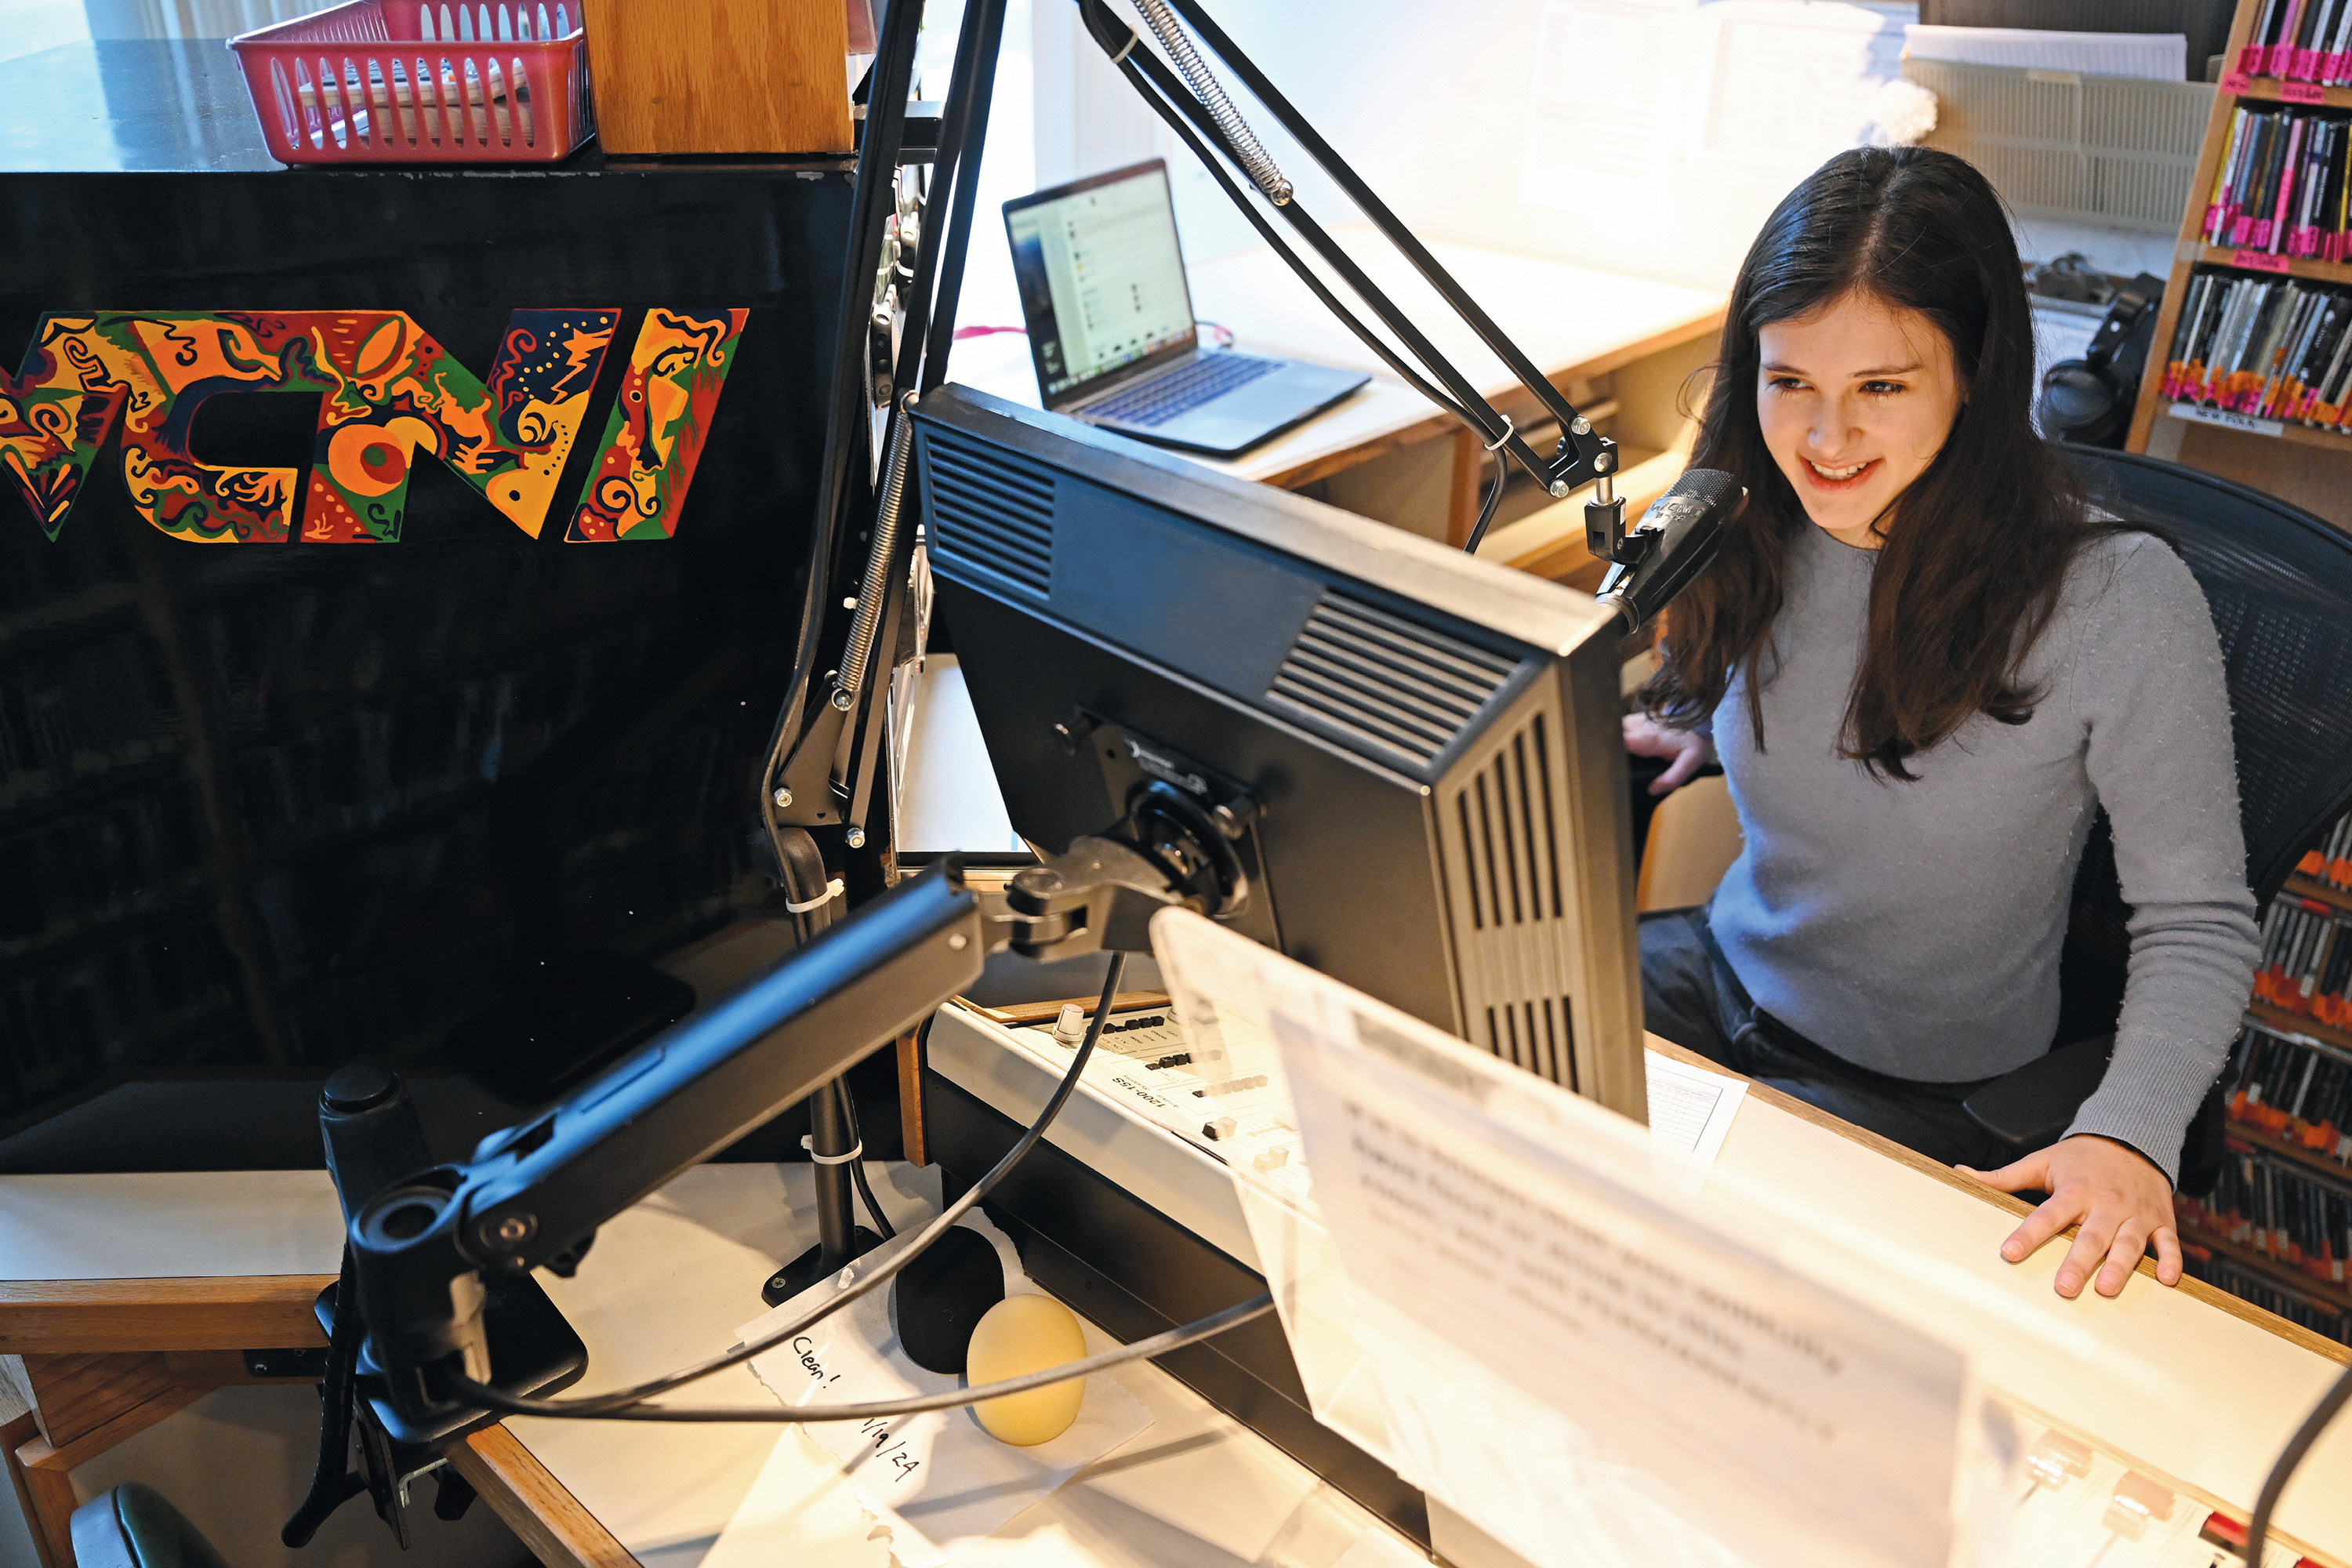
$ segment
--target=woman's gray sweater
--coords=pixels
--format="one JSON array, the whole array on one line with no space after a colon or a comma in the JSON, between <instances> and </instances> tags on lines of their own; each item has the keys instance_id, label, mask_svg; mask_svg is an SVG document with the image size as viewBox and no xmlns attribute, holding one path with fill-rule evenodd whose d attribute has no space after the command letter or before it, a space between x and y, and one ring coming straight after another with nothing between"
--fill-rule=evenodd
<instances>
[{"instance_id":1,"label":"woman's gray sweater","mask_svg":"<svg viewBox=\"0 0 2352 1568\"><path fill-rule=\"evenodd\" d=\"M2097 806L2109 813L2123 895L2133 910L2127 989L2110 1068L2069 1131L2121 1140L2175 1175L2185 1129L2239 1027L2259 946L2244 863L2222 664L2208 608L2190 572L2163 543L2145 534L2113 535L2082 551L2024 673L2041 697L2028 722L2007 726L1980 714L1907 765L1918 781L1881 780L1837 753L1838 740L1862 647L1875 552L1849 547L1808 525L1790 546L1786 598L1763 668L1761 742L1751 727L1744 675L1736 675L1711 726L1747 840L1712 903L1709 922L1732 968L1760 1008L1840 1058L1880 1073L1939 1083L1988 1079L2026 1063L2050 1047L2059 1010L2059 958L2074 872Z\"/></svg>"}]
</instances>

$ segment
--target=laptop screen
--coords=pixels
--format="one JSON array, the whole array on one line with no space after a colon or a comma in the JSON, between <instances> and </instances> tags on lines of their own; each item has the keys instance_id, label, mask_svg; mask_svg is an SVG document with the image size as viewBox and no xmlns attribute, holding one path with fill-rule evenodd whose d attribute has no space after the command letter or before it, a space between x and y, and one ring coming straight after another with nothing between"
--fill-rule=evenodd
<instances>
[{"instance_id":1,"label":"laptop screen","mask_svg":"<svg viewBox=\"0 0 2352 1568\"><path fill-rule=\"evenodd\" d=\"M1005 215L1025 320L1045 395L1049 402L1110 373L1169 351L1193 347L1194 325L1164 163L1157 160L1006 203Z\"/></svg>"}]
</instances>

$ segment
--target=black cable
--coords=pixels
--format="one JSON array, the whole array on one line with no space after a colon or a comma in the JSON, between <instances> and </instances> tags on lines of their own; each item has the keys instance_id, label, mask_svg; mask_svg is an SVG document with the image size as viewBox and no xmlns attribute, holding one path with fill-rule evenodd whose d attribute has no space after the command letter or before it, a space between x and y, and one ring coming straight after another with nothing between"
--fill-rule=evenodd
<instances>
[{"instance_id":1,"label":"black cable","mask_svg":"<svg viewBox=\"0 0 2352 1568\"><path fill-rule=\"evenodd\" d=\"M1484 503L1478 519L1464 547L1465 553L1475 556L1496 512L1508 476L1508 464L1497 450L1496 479Z\"/></svg>"},{"instance_id":2,"label":"black cable","mask_svg":"<svg viewBox=\"0 0 2352 1568\"><path fill-rule=\"evenodd\" d=\"M787 1325L688 1368L613 1393L562 1401L521 1397L468 1380L450 1379L447 1387L469 1403L502 1414L563 1417L598 1415L625 1408L748 1361L846 1306L889 1280L993 1190L1041 1139L1076 1088L1108 1017L1125 970L1126 954L1113 953L1108 965L1101 997L1070 1068L1037 1118L991 1171L930 1222L898 1255L861 1274L854 1283Z\"/></svg>"},{"instance_id":3,"label":"black cable","mask_svg":"<svg viewBox=\"0 0 2352 1568\"><path fill-rule=\"evenodd\" d=\"M2352 1365L2348 1367L2315 1405L2279 1454L2262 1488L2248 1527L2244 1561L2249 1568L2260 1568L2273 1513L2293 1473L2331 1420L2352 1400Z\"/></svg>"},{"instance_id":4,"label":"black cable","mask_svg":"<svg viewBox=\"0 0 2352 1568\"><path fill-rule=\"evenodd\" d=\"M886 1240L895 1238L897 1232L879 1205L870 1185L862 1153L848 1163L854 1184L879 1235ZM852 1094L845 1076L834 1081L841 1099L843 1113L852 1149L862 1151L862 1135Z\"/></svg>"},{"instance_id":5,"label":"black cable","mask_svg":"<svg viewBox=\"0 0 2352 1568\"><path fill-rule=\"evenodd\" d=\"M301 1504L281 1529L281 1543L293 1550L306 1546L327 1518L346 1500L366 1488L365 1478L349 1468L353 1393L352 1382L364 1332L357 1300L355 1260L346 1243L334 1299L328 1364L320 1386L322 1408L319 1449L311 1487Z\"/></svg>"},{"instance_id":6,"label":"black cable","mask_svg":"<svg viewBox=\"0 0 2352 1568\"><path fill-rule=\"evenodd\" d=\"M1138 1361L1155 1358L1254 1320L1275 1309L1270 1293L1262 1293L1223 1311L1115 1350L1015 1378L929 1395L852 1405L787 1407L667 1407L641 1405L597 1414L579 1413L580 1418L683 1423L786 1423L866 1421L957 1407L1020 1394ZM446 1378L447 1394L478 1404L495 1391L458 1375Z\"/></svg>"}]
</instances>

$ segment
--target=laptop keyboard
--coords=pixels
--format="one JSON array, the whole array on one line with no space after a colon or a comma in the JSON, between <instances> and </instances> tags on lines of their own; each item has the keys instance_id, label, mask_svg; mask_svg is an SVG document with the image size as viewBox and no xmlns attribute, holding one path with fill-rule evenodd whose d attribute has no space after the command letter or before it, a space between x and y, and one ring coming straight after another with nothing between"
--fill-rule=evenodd
<instances>
[{"instance_id":1,"label":"laptop keyboard","mask_svg":"<svg viewBox=\"0 0 2352 1568\"><path fill-rule=\"evenodd\" d=\"M1202 356L1182 368L1084 408L1083 412L1091 417L1150 427L1159 426L1213 399L1281 368L1286 362L1228 352Z\"/></svg>"}]
</instances>

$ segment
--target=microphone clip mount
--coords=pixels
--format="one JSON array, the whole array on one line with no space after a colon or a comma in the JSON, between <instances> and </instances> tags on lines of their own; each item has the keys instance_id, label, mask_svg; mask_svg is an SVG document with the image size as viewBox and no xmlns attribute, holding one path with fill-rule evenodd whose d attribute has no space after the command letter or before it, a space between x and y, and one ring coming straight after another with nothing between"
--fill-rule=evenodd
<instances>
[{"instance_id":1,"label":"microphone clip mount","mask_svg":"<svg viewBox=\"0 0 2352 1568\"><path fill-rule=\"evenodd\" d=\"M1603 471L1595 481L1595 496L1584 504L1588 552L1596 559L1619 566L1630 566L1641 561L1654 539L1638 529L1629 533L1626 525L1626 504L1624 499L1615 493L1613 471Z\"/></svg>"}]
</instances>

